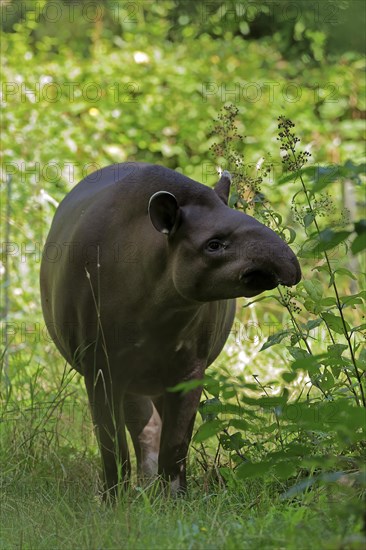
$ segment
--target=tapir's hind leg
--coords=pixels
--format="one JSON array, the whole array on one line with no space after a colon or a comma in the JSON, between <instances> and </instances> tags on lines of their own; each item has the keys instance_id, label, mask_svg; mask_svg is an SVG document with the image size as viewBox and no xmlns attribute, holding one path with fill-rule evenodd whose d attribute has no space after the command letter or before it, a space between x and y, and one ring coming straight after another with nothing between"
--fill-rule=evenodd
<instances>
[{"instance_id":1,"label":"tapir's hind leg","mask_svg":"<svg viewBox=\"0 0 366 550\"><path fill-rule=\"evenodd\" d=\"M144 396L126 394L124 400L124 412L126 424L131 435L135 450L137 459L138 473L141 478L150 478L157 474L158 468L158 461L160 441L162 422L159 414L151 399Z\"/></svg>"},{"instance_id":2,"label":"tapir's hind leg","mask_svg":"<svg viewBox=\"0 0 366 550\"><path fill-rule=\"evenodd\" d=\"M118 493L118 487L127 485L130 477L130 463L123 415L122 396L121 392L113 391L113 385L103 375L102 371L99 371L95 381L93 376L85 376L85 381L91 408L92 416L101 454L104 479L105 492L103 496L105 500L116 497Z\"/></svg>"}]
</instances>

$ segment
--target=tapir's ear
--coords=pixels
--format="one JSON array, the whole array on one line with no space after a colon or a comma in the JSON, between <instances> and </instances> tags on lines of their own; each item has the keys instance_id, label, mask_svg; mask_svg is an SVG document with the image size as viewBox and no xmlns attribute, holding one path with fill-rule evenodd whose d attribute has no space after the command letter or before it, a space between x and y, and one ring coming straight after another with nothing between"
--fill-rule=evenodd
<instances>
[{"instance_id":1,"label":"tapir's ear","mask_svg":"<svg viewBox=\"0 0 366 550\"><path fill-rule=\"evenodd\" d=\"M159 232L169 235L178 221L179 213L179 207L176 198L172 193L164 191L159 191L152 195L149 201L148 212L152 223Z\"/></svg>"},{"instance_id":2,"label":"tapir's ear","mask_svg":"<svg viewBox=\"0 0 366 550\"><path fill-rule=\"evenodd\" d=\"M230 191L230 187L232 180L231 174L226 170L225 169L222 173L222 174L220 179L214 188L215 191L221 200L226 204L228 204L228 200Z\"/></svg>"}]
</instances>

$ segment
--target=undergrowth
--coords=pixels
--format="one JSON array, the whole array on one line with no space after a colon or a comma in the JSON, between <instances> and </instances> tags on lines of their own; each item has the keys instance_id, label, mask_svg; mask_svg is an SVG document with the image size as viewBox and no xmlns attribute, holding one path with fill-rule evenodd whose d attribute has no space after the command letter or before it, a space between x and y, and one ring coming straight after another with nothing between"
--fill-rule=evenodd
<instances>
[{"instance_id":1,"label":"undergrowth","mask_svg":"<svg viewBox=\"0 0 366 550\"><path fill-rule=\"evenodd\" d=\"M104 507L98 496L97 476L99 461L85 394L80 388L81 380L66 368L61 379L54 378L40 365L34 376L28 376L27 362L36 360L20 350L2 374L1 447L1 548L188 548L224 547L229 548L361 548L364 542L365 446L365 383L366 355L362 344L366 326L362 307L365 301L363 260L360 253L365 249L366 220L350 220L346 212L335 214L338 207L329 194L334 182L334 168L310 166L308 151L301 151L292 121L281 115L278 122L283 169L274 186L293 186L293 200L285 215L274 210L262 190L273 171L274 161L269 158L250 165L242 155L243 141L236 128L237 109L228 105L219 116L213 131L219 142L213 146L215 163L231 171L235 185L229 204L259 218L290 243L299 256L304 278L296 289L274 291L244 304L238 316L238 328L269 300L280 324L261 346L262 356L267 354L278 369L240 369L230 368L240 360L241 340L234 333L229 340L227 356L207 373L198 427L189 454L190 492L186 499L163 499L155 487L141 488L136 480L114 511ZM351 179L356 187L360 182L360 167L349 162L338 168L339 177ZM48 363L56 361L55 351L49 351ZM190 391L191 383L179 385L181 391ZM350 257L357 260L350 269Z\"/></svg>"},{"instance_id":2,"label":"undergrowth","mask_svg":"<svg viewBox=\"0 0 366 550\"><path fill-rule=\"evenodd\" d=\"M297 251L303 269L303 281L294 289L278 290L245 304L244 308L253 307L257 302L275 301L287 311L285 325L269 336L261 348L263 352L274 346L279 350L279 379L263 379L255 374L250 381L247 373L233 376L222 370L220 375L209 374L206 378L207 397L201 404L202 423L194 439L196 445L208 441L218 441L212 459L201 446L201 461L207 471L210 467L224 483L255 478L280 481L282 498L291 498L312 488L335 483L346 484L352 487L355 504L361 513L364 505L365 485L366 412L365 389L366 354L363 346L366 326L363 306L366 298L364 261L360 253L366 248L366 220L350 220L346 211L339 212L339 206L325 190L334 188L334 167L308 166L310 151L298 149L300 140L294 131L294 123L283 115L278 118L278 138L280 145L282 171L273 186L293 185L291 210L286 219L272 207L262 190L262 185L273 171L273 160L263 158L255 164L250 164L243 155L244 139L238 132L236 122L238 111L234 105L226 105L219 115L212 131L218 140L212 147L215 163L232 172L235 189L229 202L232 206L254 215L272 228ZM348 162L338 168L339 179L349 178L356 186L361 184L360 167ZM284 349L288 356L285 364L282 356Z\"/></svg>"}]
</instances>

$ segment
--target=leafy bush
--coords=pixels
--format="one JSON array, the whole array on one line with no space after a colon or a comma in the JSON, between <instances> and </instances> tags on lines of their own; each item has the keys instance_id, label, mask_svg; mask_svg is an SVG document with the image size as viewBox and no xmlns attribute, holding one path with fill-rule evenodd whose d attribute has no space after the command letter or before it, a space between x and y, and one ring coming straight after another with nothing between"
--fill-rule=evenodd
<instances>
[{"instance_id":1,"label":"leafy bush","mask_svg":"<svg viewBox=\"0 0 366 550\"><path fill-rule=\"evenodd\" d=\"M348 253L358 254L366 248L366 219L353 223L344 218L339 221L340 230L333 224L331 230L327 218L332 215L333 204L323 192L331 182L325 179L326 169L317 169L322 178L314 180L314 170L306 166L311 153L298 149L299 139L293 131L294 123L283 115L278 118L278 136L282 156L283 172L278 185L291 181L295 188L292 203L293 222L297 221L302 235L298 255L304 259L304 278L295 291L278 289L278 295L263 297L246 304L245 308L269 298L276 301L287 310L290 322L289 326L271 334L260 351L281 343L288 350L289 366L281 371L282 384L275 380L263 384L257 375L250 384L241 376L234 380L228 374L206 379L206 388L211 397L201 403L202 423L194 437L197 444L215 436L219 439L214 461L220 461L220 448L227 452L237 478L265 477L289 481L290 485L297 479L297 485L283 494L292 495L320 480L333 481L349 474L364 485L364 476L366 413L365 384L366 356L363 344L366 328L359 305L364 306L366 290L344 294L349 278L362 288L366 273L354 273L341 265L342 257L333 265L331 253L337 247L344 246L346 254L342 262L347 265ZM285 226L280 215L272 209L259 188L270 171L270 165L263 164L250 175L244 158L237 153L237 142L243 141L236 128L237 107L226 105L213 128L219 140L212 147L216 160L228 159L225 168L231 168L236 189L231 199L232 203L247 212L253 210L283 238L288 237L293 244L297 236L293 227ZM344 177L358 177L361 166L342 167ZM226 466L217 470L225 480L232 479L233 471ZM183 383L178 388L189 389L189 385Z\"/></svg>"},{"instance_id":2,"label":"leafy bush","mask_svg":"<svg viewBox=\"0 0 366 550\"><path fill-rule=\"evenodd\" d=\"M217 178L217 165L233 172L235 185L230 204L261 219L286 239L300 256L305 279L294 291L267 294L241 307L221 363L209 372L192 461L229 490L247 485L246 494L256 487L254 502L261 500L262 482L269 493L306 499L306 490L322 482L348 488L358 510L363 468L365 353L361 345L366 322L363 315L365 223L358 213L365 206L363 137L365 102L364 62L357 25L363 25L363 2L289 2L289 11L273 10L270 2L187 2L183 1L135 2L133 15L125 2L52 1L58 19L47 10L46 0L2 3L3 102L1 227L4 238L0 270L5 279L2 285L2 405L2 485L11 496L15 480L26 486L32 476L60 481L90 479L88 494L94 492L95 473L86 474L97 452L80 378L62 375L64 365L43 327L38 290L38 276L42 247L57 203L86 174L105 164L134 160L165 164L211 186ZM305 150L300 152L289 120L297 120ZM286 113L279 121L281 159L275 137L278 113ZM211 121L225 104L226 108L210 133ZM103 5L101 17L93 17L92 6ZM306 163L308 152L312 152L316 164ZM321 510L324 493L318 493ZM235 102L238 112L226 102Z\"/></svg>"}]
</instances>

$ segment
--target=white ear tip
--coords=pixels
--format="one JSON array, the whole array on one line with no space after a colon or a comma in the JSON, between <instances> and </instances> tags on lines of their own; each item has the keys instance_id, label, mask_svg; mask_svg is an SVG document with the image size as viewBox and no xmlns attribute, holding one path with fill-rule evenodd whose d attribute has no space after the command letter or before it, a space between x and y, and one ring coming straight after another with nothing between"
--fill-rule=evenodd
<instances>
[{"instance_id":1,"label":"white ear tip","mask_svg":"<svg viewBox=\"0 0 366 550\"><path fill-rule=\"evenodd\" d=\"M165 228L161 230L161 233L165 234L169 234L169 230Z\"/></svg>"},{"instance_id":2,"label":"white ear tip","mask_svg":"<svg viewBox=\"0 0 366 550\"><path fill-rule=\"evenodd\" d=\"M176 197L171 193L167 191L159 191L157 192L156 192L150 197L148 205L148 211L150 208L151 204L154 199L160 195L169 195L175 199L176 201Z\"/></svg>"},{"instance_id":3,"label":"white ear tip","mask_svg":"<svg viewBox=\"0 0 366 550\"><path fill-rule=\"evenodd\" d=\"M221 175L221 177L225 177L229 179L231 183L232 181L232 177L229 171L225 170L224 170Z\"/></svg>"}]
</instances>

